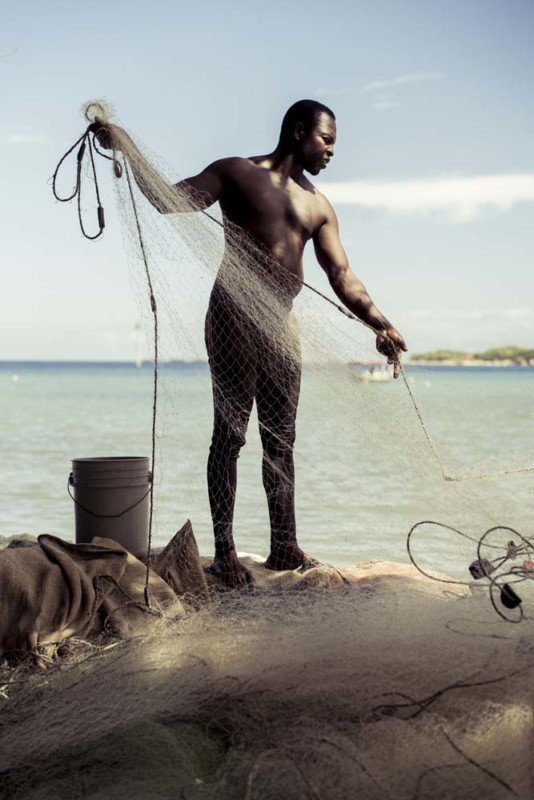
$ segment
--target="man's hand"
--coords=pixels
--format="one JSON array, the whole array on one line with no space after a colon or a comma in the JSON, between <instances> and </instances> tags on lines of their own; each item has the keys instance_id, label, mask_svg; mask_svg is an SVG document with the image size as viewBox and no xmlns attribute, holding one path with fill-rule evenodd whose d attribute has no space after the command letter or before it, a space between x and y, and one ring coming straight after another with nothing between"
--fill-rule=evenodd
<instances>
[{"instance_id":1,"label":"man's hand","mask_svg":"<svg viewBox=\"0 0 534 800\"><path fill-rule=\"evenodd\" d=\"M103 123L97 117L93 123L95 136L100 146L104 149L120 150L119 144L120 138L117 133L122 134L126 133L120 128L110 123Z\"/></svg>"},{"instance_id":2,"label":"man's hand","mask_svg":"<svg viewBox=\"0 0 534 800\"><path fill-rule=\"evenodd\" d=\"M393 376L396 380L400 373L400 359L402 351L406 352L408 349L401 334L394 327L390 327L385 329L383 333L378 334L376 342L376 346L379 353L387 358L387 364L393 364L394 369Z\"/></svg>"}]
</instances>

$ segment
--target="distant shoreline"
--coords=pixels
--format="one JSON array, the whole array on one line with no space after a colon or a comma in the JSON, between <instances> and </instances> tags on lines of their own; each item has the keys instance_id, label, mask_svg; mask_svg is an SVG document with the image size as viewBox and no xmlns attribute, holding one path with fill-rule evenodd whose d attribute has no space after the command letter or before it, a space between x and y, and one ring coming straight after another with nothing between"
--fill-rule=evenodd
<instances>
[{"instance_id":1,"label":"distant shoreline","mask_svg":"<svg viewBox=\"0 0 534 800\"><path fill-rule=\"evenodd\" d=\"M466 368L473 369L488 368L507 369L511 368L520 369L534 369L534 364L523 363L519 363L508 360L485 361L481 360L435 360L417 359L417 360L406 362L406 365L412 367L436 367L459 368Z\"/></svg>"},{"instance_id":2,"label":"distant shoreline","mask_svg":"<svg viewBox=\"0 0 534 800\"><path fill-rule=\"evenodd\" d=\"M109 360L105 361L101 360L58 360L21 359L17 360L0 360L0 368L7 367L80 367L84 368L99 367L107 368L120 367L139 369L153 368L153 362L149 360L143 361L139 367L131 360ZM189 361L173 361L161 361L159 365L166 366L193 366L208 365L207 360Z\"/></svg>"},{"instance_id":3,"label":"distant shoreline","mask_svg":"<svg viewBox=\"0 0 534 800\"><path fill-rule=\"evenodd\" d=\"M67 369L72 368L79 368L83 369L100 368L106 369L123 368L135 370L153 370L153 362L145 361L138 367L133 361L69 360L29 360L0 360L0 369L11 370L30 368L44 369L49 368ZM488 369L509 369L534 370L534 364L519 363L508 360L489 361L477 360L445 360L417 359L403 361L403 366L408 369L431 368L447 369L454 368L460 368L473 370ZM186 361L173 360L160 362L161 368L189 368L208 367L207 360ZM357 368L365 368L381 366L384 362L380 361L365 361L337 362L331 361L332 366L347 366ZM304 362L304 366L327 366L322 363L312 362Z\"/></svg>"}]
</instances>

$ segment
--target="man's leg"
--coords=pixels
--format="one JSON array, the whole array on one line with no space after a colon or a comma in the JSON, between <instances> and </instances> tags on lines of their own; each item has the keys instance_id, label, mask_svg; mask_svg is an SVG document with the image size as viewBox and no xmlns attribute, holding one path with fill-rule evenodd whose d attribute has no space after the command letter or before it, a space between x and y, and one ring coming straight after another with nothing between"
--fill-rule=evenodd
<instances>
[{"instance_id":1,"label":"man's leg","mask_svg":"<svg viewBox=\"0 0 534 800\"><path fill-rule=\"evenodd\" d=\"M296 416L300 389L301 365L297 334L290 324L282 334L281 348L268 344L262 353L256 397L260 433L263 449L263 482L267 497L271 528L271 547L266 566L275 570L294 569L300 566L307 558L297 544L295 510L295 478L293 454Z\"/></svg>"},{"instance_id":2,"label":"man's leg","mask_svg":"<svg viewBox=\"0 0 534 800\"><path fill-rule=\"evenodd\" d=\"M256 389L257 356L250 338L243 329L243 321L236 310L230 306L223 292L215 288L211 298L206 321L206 342L212 381L214 405L214 426L208 461L208 490L215 537L215 558L208 570L219 577L230 586L235 587L253 582L250 572L237 560L233 537L233 521L237 476L237 459L241 448L244 444L246 431Z\"/></svg>"}]
</instances>

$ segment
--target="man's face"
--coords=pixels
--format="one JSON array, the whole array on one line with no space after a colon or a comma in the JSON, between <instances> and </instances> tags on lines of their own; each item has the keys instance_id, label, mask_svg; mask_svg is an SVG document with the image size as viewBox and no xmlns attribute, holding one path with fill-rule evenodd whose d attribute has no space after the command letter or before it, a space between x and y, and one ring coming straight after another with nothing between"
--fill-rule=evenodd
<instances>
[{"instance_id":1,"label":"man's face","mask_svg":"<svg viewBox=\"0 0 534 800\"><path fill-rule=\"evenodd\" d=\"M334 147L336 139L336 125L332 117L325 112L321 112L316 119L315 124L311 130L305 130L302 126L296 130L297 139L299 143L299 153L302 165L305 170L313 175L317 175L321 170L325 169L334 154Z\"/></svg>"}]
</instances>

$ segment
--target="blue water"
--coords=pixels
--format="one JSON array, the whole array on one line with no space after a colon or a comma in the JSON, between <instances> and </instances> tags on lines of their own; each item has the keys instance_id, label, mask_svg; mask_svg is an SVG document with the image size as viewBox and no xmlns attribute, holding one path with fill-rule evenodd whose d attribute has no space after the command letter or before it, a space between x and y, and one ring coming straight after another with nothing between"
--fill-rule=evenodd
<instances>
[{"instance_id":1,"label":"blue water","mask_svg":"<svg viewBox=\"0 0 534 800\"><path fill-rule=\"evenodd\" d=\"M438 514L445 521L482 529L488 520L525 525L532 516L534 474L455 487L440 480L401 381L372 385L347 384L346 369L340 381L336 369L325 379L305 368L299 413L296 454L297 482L297 515L301 545L311 554L342 566L368 559L407 560L405 542L407 532L416 521ZM73 505L66 491L72 458L109 455L151 455L152 371L149 365L139 369L129 364L12 363L0 363L0 453L4 475L1 507L0 534L50 532L68 539L74 539ZM532 439L533 425L534 368L424 368L412 367L406 373L441 455L460 473L473 464L483 470L534 463ZM211 382L206 364L164 366L162 371L156 475L155 543L162 545L190 517L202 553L211 554L212 538L205 473L212 418ZM234 531L238 550L267 554L269 535L267 508L261 482L261 450L254 417L240 459ZM424 554L429 564L453 570L463 557L447 537L427 542ZM348 400L336 387L348 385ZM354 392L354 414L350 408Z\"/></svg>"}]
</instances>

